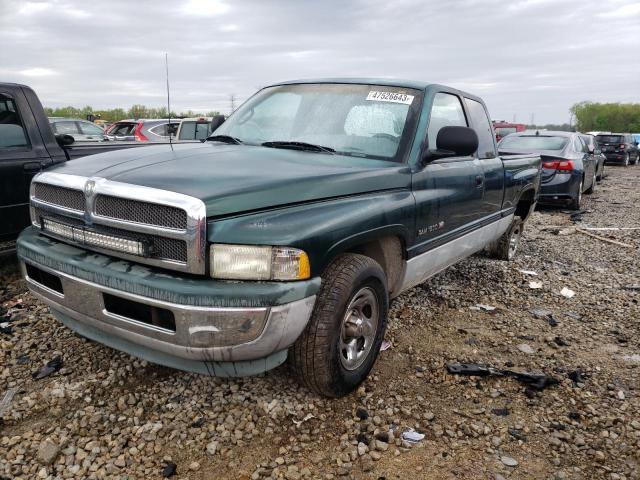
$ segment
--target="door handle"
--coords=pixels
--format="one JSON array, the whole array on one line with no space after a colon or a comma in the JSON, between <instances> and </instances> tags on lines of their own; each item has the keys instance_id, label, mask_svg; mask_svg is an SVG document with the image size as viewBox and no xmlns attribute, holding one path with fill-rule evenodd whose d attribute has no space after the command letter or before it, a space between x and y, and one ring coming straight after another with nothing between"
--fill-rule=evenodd
<instances>
[{"instance_id":1,"label":"door handle","mask_svg":"<svg viewBox=\"0 0 640 480\"><path fill-rule=\"evenodd\" d=\"M40 162L28 162L24 164L23 165L23 171L26 173L36 173L40 171L44 165Z\"/></svg>"},{"instance_id":2,"label":"door handle","mask_svg":"<svg viewBox=\"0 0 640 480\"><path fill-rule=\"evenodd\" d=\"M484 179L482 175L477 175L475 178L476 187L480 188L481 186L482 188L483 184Z\"/></svg>"}]
</instances>

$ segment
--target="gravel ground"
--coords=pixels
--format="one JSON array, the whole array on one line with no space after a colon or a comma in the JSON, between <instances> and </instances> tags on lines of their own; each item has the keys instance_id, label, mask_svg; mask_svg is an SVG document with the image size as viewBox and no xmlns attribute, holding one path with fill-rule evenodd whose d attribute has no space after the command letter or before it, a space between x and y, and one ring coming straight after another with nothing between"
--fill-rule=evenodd
<instances>
[{"instance_id":1,"label":"gravel ground","mask_svg":"<svg viewBox=\"0 0 640 480\"><path fill-rule=\"evenodd\" d=\"M633 246L629 249L576 232L575 227L640 227L640 167L608 168L609 175L592 196L586 196L582 222L573 224L567 211L549 210L535 212L526 229L524 243L516 262L497 262L478 254L398 298L392 306L387 337L393 347L381 353L370 379L355 393L338 401L318 398L296 384L284 367L256 378L225 380L184 373L146 363L77 336L53 319L47 308L32 298L14 271L0 273L0 314L9 320L10 331L1 332L0 401L7 391L16 392L12 402L0 416L0 478L162 478L163 469L176 465L175 478L397 478L587 478L640 479L640 342L639 338L640 230L589 232ZM544 372L560 381L538 393L511 378L453 376L446 372L447 361L482 362L498 368ZM64 362L60 371L36 381L31 375L59 354ZM416 445L405 442L399 436L410 427L425 435ZM564 286L576 292L572 299L559 293ZM474 308L477 303L497 307L491 311ZM541 288L530 288L530 282L541 282ZM537 277L519 271L535 270Z\"/></svg>"}]
</instances>

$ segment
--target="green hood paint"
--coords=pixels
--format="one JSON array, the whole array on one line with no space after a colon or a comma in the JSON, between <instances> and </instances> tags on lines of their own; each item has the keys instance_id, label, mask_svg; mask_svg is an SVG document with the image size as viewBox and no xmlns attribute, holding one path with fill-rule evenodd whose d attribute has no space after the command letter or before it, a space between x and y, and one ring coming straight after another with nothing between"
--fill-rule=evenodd
<instances>
[{"instance_id":1,"label":"green hood paint","mask_svg":"<svg viewBox=\"0 0 640 480\"><path fill-rule=\"evenodd\" d=\"M58 173L100 177L116 181L173 191L199 198L205 203L208 217L216 217L266 208L377 191L410 188L411 172L406 164L339 155L243 145L228 145L215 142L202 143L156 146L95 155L61 165L53 169Z\"/></svg>"}]
</instances>

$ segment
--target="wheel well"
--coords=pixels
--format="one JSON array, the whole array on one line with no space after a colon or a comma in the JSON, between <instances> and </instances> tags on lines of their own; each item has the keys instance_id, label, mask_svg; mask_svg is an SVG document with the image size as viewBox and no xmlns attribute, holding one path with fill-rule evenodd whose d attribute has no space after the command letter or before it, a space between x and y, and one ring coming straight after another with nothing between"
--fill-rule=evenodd
<instances>
[{"instance_id":1,"label":"wheel well","mask_svg":"<svg viewBox=\"0 0 640 480\"><path fill-rule=\"evenodd\" d=\"M516 207L515 215L520 217L524 222L528 217L532 211L532 207L535 201L535 193L533 188L522 193L520 198Z\"/></svg>"},{"instance_id":2,"label":"wheel well","mask_svg":"<svg viewBox=\"0 0 640 480\"><path fill-rule=\"evenodd\" d=\"M388 288L392 295L398 289L403 278L405 267L405 247L402 239L397 236L387 236L381 238L351 247L346 251L349 253L358 253L370 257L380 264L384 271L388 281Z\"/></svg>"}]
</instances>

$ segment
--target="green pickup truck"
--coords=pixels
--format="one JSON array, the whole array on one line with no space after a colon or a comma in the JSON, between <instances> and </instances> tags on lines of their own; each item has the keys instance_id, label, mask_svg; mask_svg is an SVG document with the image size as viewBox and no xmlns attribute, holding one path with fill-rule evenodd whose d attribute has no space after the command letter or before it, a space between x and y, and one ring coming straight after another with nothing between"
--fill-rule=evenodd
<instances>
[{"instance_id":1,"label":"green pickup truck","mask_svg":"<svg viewBox=\"0 0 640 480\"><path fill-rule=\"evenodd\" d=\"M508 260L516 253L524 222L535 207L542 163L537 155L498 156L491 124L483 101L472 95L440 85L408 81L365 79L332 79L281 83L261 89L232 114L204 143L154 146L95 155L56 166L35 176L30 189L31 226L21 233L16 246L28 285L62 323L81 335L155 363L214 376L242 376L262 373L287 361L302 383L322 395L339 397L355 389L367 376L377 357L385 331L390 300L456 262L484 249L497 258Z\"/></svg>"}]
</instances>

